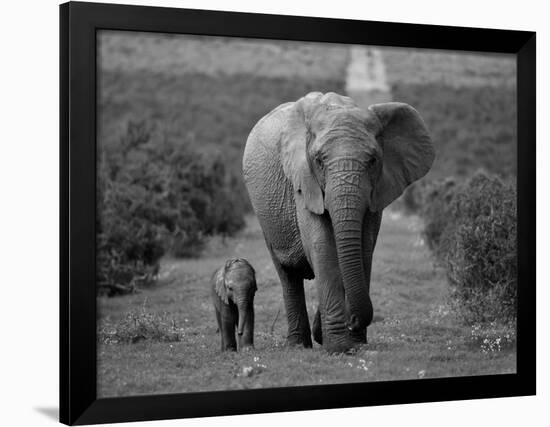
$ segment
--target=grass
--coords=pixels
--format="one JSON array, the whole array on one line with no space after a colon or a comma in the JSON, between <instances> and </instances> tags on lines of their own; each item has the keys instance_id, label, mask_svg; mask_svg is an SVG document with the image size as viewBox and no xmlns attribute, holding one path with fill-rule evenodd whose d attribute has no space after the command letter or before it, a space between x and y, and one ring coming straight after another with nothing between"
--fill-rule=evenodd
<instances>
[{"instance_id":1,"label":"grass","mask_svg":"<svg viewBox=\"0 0 550 427\"><path fill-rule=\"evenodd\" d=\"M314 43L290 41L223 37L107 31L101 31L99 37L100 55L99 59L102 69L110 71L154 71L177 76L197 73L212 76L250 74L271 78L330 79L339 79L345 72L349 54L347 46L327 43Z\"/></svg>"},{"instance_id":2,"label":"grass","mask_svg":"<svg viewBox=\"0 0 550 427\"><path fill-rule=\"evenodd\" d=\"M160 282L155 288L143 290L140 294L98 299L99 331L119 330L130 312L175 328L179 339L167 343L163 336L138 340L134 343L113 342L100 333L98 344L98 392L101 397L157 393L166 393L372 381L506 373L515 372L515 336L511 331L463 326L448 306L448 289L443 271L433 265L432 258L420 235L421 224L418 219L387 211L384 218L374 262L372 296L375 309L375 321L368 331L369 343L353 355L329 355L316 345L312 350L291 349L285 348L286 318L282 304L282 292L256 219L249 216L247 226L238 236L224 240L214 238L201 258L182 260L165 260L160 271ZM239 354L219 352L220 340L209 295L208 278L214 270L230 256L246 257L257 270L258 290L255 300L256 319L255 350ZM306 288L309 315L313 316L317 292L313 282L307 281ZM280 314L271 334L272 326L279 310ZM168 337L174 330L167 328Z\"/></svg>"},{"instance_id":3,"label":"grass","mask_svg":"<svg viewBox=\"0 0 550 427\"><path fill-rule=\"evenodd\" d=\"M312 90L344 92L344 79L348 58L348 49L342 45L216 37L116 32L106 31L99 34L99 64L101 71L99 78L99 145L116 143L128 120L160 121L176 135L204 149L224 149L224 155L229 155L231 160L239 160L249 131L260 118L281 103L296 100Z\"/></svg>"},{"instance_id":4,"label":"grass","mask_svg":"<svg viewBox=\"0 0 550 427\"><path fill-rule=\"evenodd\" d=\"M100 322L97 338L100 342L107 344L131 343L133 344L145 340L160 342L173 342L180 341L184 335L183 331L177 327L175 322L167 313L159 314L147 311L144 304L140 310L129 312L126 317L115 324L105 324L105 322Z\"/></svg>"},{"instance_id":5,"label":"grass","mask_svg":"<svg viewBox=\"0 0 550 427\"><path fill-rule=\"evenodd\" d=\"M173 134L191 136L201 147L213 145L243 150L249 131L259 119L281 103L295 100L312 90L336 91L343 92L343 79L272 78L247 74L212 76L196 73L179 76L149 71L103 71L100 80L100 142L105 144L116 143L118 134L128 120L138 121L143 119L160 121L170 128Z\"/></svg>"},{"instance_id":6,"label":"grass","mask_svg":"<svg viewBox=\"0 0 550 427\"><path fill-rule=\"evenodd\" d=\"M388 48L381 48L386 68L388 82L392 85L397 82L408 84L429 84L444 85L455 88L489 86L515 88L516 80L516 63L514 55L450 51L426 49L418 49Z\"/></svg>"}]
</instances>

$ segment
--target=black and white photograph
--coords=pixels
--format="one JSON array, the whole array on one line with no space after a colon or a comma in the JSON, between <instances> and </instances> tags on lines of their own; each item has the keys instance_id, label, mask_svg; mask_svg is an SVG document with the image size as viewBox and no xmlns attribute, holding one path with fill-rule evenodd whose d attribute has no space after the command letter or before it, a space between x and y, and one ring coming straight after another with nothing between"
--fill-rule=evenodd
<instances>
[{"instance_id":1,"label":"black and white photograph","mask_svg":"<svg viewBox=\"0 0 550 427\"><path fill-rule=\"evenodd\" d=\"M2 308L3 426L100 425L217 427L332 426L468 427L482 425L504 427L544 424L550 403L549 282L545 259L550 233L548 187L550 180L549 108L550 30L542 3L530 0L505 4L496 0L356 2L217 0L34 0L3 3L2 48L2 260L3 304Z\"/></svg>"},{"instance_id":2,"label":"black and white photograph","mask_svg":"<svg viewBox=\"0 0 550 427\"><path fill-rule=\"evenodd\" d=\"M111 30L97 31L97 178L96 185L97 397L111 397L507 374L516 373L517 280L517 64L515 55L477 52Z\"/></svg>"}]
</instances>

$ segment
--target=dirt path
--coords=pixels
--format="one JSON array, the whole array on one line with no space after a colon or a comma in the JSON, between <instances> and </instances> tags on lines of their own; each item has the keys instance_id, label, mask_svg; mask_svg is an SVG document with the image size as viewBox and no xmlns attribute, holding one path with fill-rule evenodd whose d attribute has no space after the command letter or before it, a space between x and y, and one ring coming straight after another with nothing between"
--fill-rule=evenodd
<instances>
[{"instance_id":1,"label":"dirt path","mask_svg":"<svg viewBox=\"0 0 550 427\"><path fill-rule=\"evenodd\" d=\"M391 92L386 79L386 71L381 51L375 48L363 46L350 46L350 61L348 65L346 76L346 91L349 96L354 99L359 106L366 109L369 106L376 103L386 102L391 100Z\"/></svg>"},{"instance_id":2,"label":"dirt path","mask_svg":"<svg viewBox=\"0 0 550 427\"><path fill-rule=\"evenodd\" d=\"M502 346L492 351L470 328L459 325L446 305L447 290L443 272L434 268L430 254L419 234L419 220L388 211L384 217L373 264L372 296L375 310L375 323L368 328L369 343L354 355L329 355L316 345L312 351L285 348L286 320L282 305L282 292L264 243L262 233L255 217L248 217L246 228L236 236L223 242L219 238L213 239L201 258L184 260L167 260L162 267L160 284L139 294L116 298L100 298L98 304L101 327L111 331L122 327L121 322L130 311L146 317L152 314L164 315L177 329L180 340L176 342L148 340L130 344L98 342L98 392L100 396L108 396L316 384L515 372L515 348ZM256 319L255 339L256 349L244 354L221 353L214 315L209 296L208 280L211 273L230 256L246 256L258 271L258 290L255 301ZM311 319L316 303L316 292L313 282L306 282L307 308ZM493 341L500 337L488 336Z\"/></svg>"}]
</instances>

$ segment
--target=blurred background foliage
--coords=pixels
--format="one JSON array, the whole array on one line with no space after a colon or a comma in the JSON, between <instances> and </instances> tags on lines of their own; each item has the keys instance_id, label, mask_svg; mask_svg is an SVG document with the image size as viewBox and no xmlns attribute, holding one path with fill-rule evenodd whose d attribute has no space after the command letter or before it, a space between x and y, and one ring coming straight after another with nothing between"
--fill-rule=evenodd
<instances>
[{"instance_id":1,"label":"blurred background foliage","mask_svg":"<svg viewBox=\"0 0 550 427\"><path fill-rule=\"evenodd\" d=\"M232 234L244 225L244 206L237 193L232 190L236 182L235 176L228 173L226 165L220 155L204 156L185 141L178 141L165 132L151 128L148 122L129 122L125 133L117 144L106 146L102 152L98 180L98 214L99 289L111 295L134 291L138 282L142 285L153 283L158 272L158 261L165 252L177 257L188 256L199 253L206 237L213 234Z\"/></svg>"}]
</instances>

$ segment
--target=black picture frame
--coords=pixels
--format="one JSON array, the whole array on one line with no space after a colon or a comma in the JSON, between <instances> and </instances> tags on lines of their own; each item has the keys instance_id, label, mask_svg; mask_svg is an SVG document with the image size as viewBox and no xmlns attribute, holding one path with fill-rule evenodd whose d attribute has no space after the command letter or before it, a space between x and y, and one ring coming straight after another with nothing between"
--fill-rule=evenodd
<instances>
[{"instance_id":1,"label":"black picture frame","mask_svg":"<svg viewBox=\"0 0 550 427\"><path fill-rule=\"evenodd\" d=\"M83 424L303 410L531 395L536 393L535 256L535 121L536 87L535 78L536 34L532 32L272 15L92 3L70 2L60 5L60 422L68 424ZM157 395L98 399L96 392L96 248L95 244L96 180L96 32L102 29L224 36L456 50L515 54L517 58L518 180L518 280L517 374L347 384L215 392Z\"/></svg>"}]
</instances>

